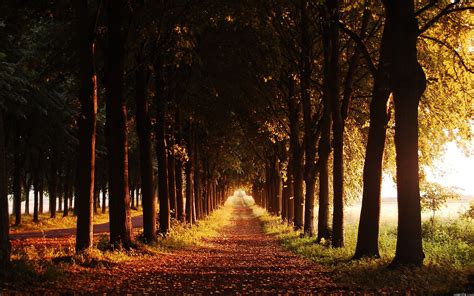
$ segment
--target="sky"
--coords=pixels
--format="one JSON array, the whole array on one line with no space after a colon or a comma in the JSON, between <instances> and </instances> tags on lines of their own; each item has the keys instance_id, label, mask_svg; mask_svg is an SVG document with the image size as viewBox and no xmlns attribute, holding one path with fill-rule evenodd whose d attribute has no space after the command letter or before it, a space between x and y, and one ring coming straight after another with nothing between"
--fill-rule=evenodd
<instances>
[{"instance_id":1,"label":"sky","mask_svg":"<svg viewBox=\"0 0 474 296\"><path fill-rule=\"evenodd\" d=\"M454 142L446 143L446 151L442 157L435 161L435 166L441 170L431 170L427 172L427 178L429 181L439 183L444 186L458 188L461 194L472 197L474 196L474 156L473 145L472 145L468 155L459 149ZM394 183L390 176L386 175L383 179L382 190L382 197L388 198L391 197L396 197L396 188Z\"/></svg>"}]
</instances>

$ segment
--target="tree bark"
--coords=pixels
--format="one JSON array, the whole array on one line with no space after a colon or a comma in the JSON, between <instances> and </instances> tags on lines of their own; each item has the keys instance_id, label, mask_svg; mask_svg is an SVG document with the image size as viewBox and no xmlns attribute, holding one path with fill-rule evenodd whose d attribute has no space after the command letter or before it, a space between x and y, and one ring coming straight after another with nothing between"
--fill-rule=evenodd
<instances>
[{"instance_id":1,"label":"tree bark","mask_svg":"<svg viewBox=\"0 0 474 296\"><path fill-rule=\"evenodd\" d=\"M193 168L192 161L193 160L189 159L185 166L186 186L186 203L185 214L186 222L191 223L189 224L194 224L195 220L193 214L194 195L193 190L194 187L193 182Z\"/></svg>"},{"instance_id":2,"label":"tree bark","mask_svg":"<svg viewBox=\"0 0 474 296\"><path fill-rule=\"evenodd\" d=\"M26 174L26 168L25 171L25 175L23 181L24 185L23 190L24 188L25 204L25 209L24 213L27 215L29 215L30 211L30 202L29 195L31 187L31 175L29 179Z\"/></svg>"},{"instance_id":3,"label":"tree bark","mask_svg":"<svg viewBox=\"0 0 474 296\"><path fill-rule=\"evenodd\" d=\"M33 179L34 195L33 214L33 222L39 222L39 173L39 169L36 163L33 166Z\"/></svg>"},{"instance_id":4,"label":"tree bark","mask_svg":"<svg viewBox=\"0 0 474 296\"><path fill-rule=\"evenodd\" d=\"M333 123L332 127L333 137L333 208L332 238L331 241L332 247L344 247L344 169L343 146L344 134L343 121L341 111L341 104L339 98L340 87L339 54L339 31L338 27L339 17L339 0L326 0L326 5L328 16L328 21L325 27L327 36L322 40L327 40L327 45L323 47L327 52L324 56L328 58L325 62L327 65L327 79L324 84L327 89L328 102L330 101L331 114Z\"/></svg>"},{"instance_id":5,"label":"tree bark","mask_svg":"<svg viewBox=\"0 0 474 296\"><path fill-rule=\"evenodd\" d=\"M154 191L153 161L151 135L151 125L147 99L147 89L148 84L146 67L143 65L137 69L135 80L136 78L136 109L137 132L139 140L140 160L140 168L142 192L143 219L144 235L146 241L151 242L156 241L156 226L157 212L156 195ZM137 62L142 63L141 59Z\"/></svg>"},{"instance_id":6,"label":"tree bark","mask_svg":"<svg viewBox=\"0 0 474 296\"><path fill-rule=\"evenodd\" d=\"M301 41L301 83L300 83L303 108L304 136L305 150L305 156L304 177L306 186L305 197L304 234L310 236L314 235L314 204L316 177L317 170L316 161L316 143L317 139L316 134L310 94L310 84L312 68L310 59L311 43L308 25L308 1L302 0L301 11L301 30L302 34Z\"/></svg>"},{"instance_id":7,"label":"tree bark","mask_svg":"<svg viewBox=\"0 0 474 296\"><path fill-rule=\"evenodd\" d=\"M175 164L176 184L177 208L178 220L184 222L184 209L183 188L183 165L181 160L177 160Z\"/></svg>"},{"instance_id":8,"label":"tree bark","mask_svg":"<svg viewBox=\"0 0 474 296\"><path fill-rule=\"evenodd\" d=\"M168 156L168 188L169 192L170 208L171 216L176 220L178 215L177 210L176 185L175 174L175 162L176 162L171 150L173 146L173 144L172 137L168 137L170 138L169 145L169 151L170 149Z\"/></svg>"},{"instance_id":9,"label":"tree bark","mask_svg":"<svg viewBox=\"0 0 474 296\"><path fill-rule=\"evenodd\" d=\"M302 146L300 143L300 135L299 121L301 105L298 101L298 99L295 94L295 82L293 77L289 77L289 98L288 102L289 106L290 138L290 147L291 153L290 157L291 167L290 171L293 182L293 200L294 212L292 215L294 218L294 227L298 230L303 228L303 205L304 207L303 198L303 155Z\"/></svg>"},{"instance_id":10,"label":"tree bark","mask_svg":"<svg viewBox=\"0 0 474 296\"><path fill-rule=\"evenodd\" d=\"M72 182L73 184L72 177L72 170L71 165L72 164L68 163L65 170L65 178L63 186L64 186L64 200L63 213L63 217L64 217L68 216L69 212L69 202L72 198Z\"/></svg>"},{"instance_id":11,"label":"tree bark","mask_svg":"<svg viewBox=\"0 0 474 296\"><path fill-rule=\"evenodd\" d=\"M40 169L40 173L38 181L38 185L39 203L39 210L38 208L39 214L43 214L44 208L44 182L42 169ZM42 165L39 166L42 167Z\"/></svg>"},{"instance_id":12,"label":"tree bark","mask_svg":"<svg viewBox=\"0 0 474 296\"><path fill-rule=\"evenodd\" d=\"M58 176L58 165L59 157L57 149L57 147L53 147L52 151L51 160L51 167L49 183L49 205L50 217L55 219L56 215L57 202Z\"/></svg>"},{"instance_id":13,"label":"tree bark","mask_svg":"<svg viewBox=\"0 0 474 296\"><path fill-rule=\"evenodd\" d=\"M329 176L328 169L328 162L331 149L330 142L331 120L330 108L326 105L323 111L323 115L321 125L321 134L318 146L318 153L319 157L318 161L319 183L319 198L318 221L318 232L317 241L319 242L323 239L327 240L330 238L329 221L329 184L328 180Z\"/></svg>"},{"instance_id":14,"label":"tree bark","mask_svg":"<svg viewBox=\"0 0 474 296\"><path fill-rule=\"evenodd\" d=\"M391 19L386 18L381 43L379 60L377 72L375 73L372 99L370 105L370 124L364 164L363 177L363 192L362 203L357 242L354 259L366 257L379 257L378 239L379 233L381 197L382 172L383 156L385 145L386 133L386 129L389 119L389 115L387 104L391 92L388 79L388 66L390 62L391 49L394 47L390 25Z\"/></svg>"},{"instance_id":15,"label":"tree bark","mask_svg":"<svg viewBox=\"0 0 474 296\"><path fill-rule=\"evenodd\" d=\"M92 247L93 237L93 227L92 223L93 215L92 209L94 196L95 160L96 126L97 102L97 79L94 64L94 59L95 51L93 22L89 16L89 9L85 1L77 0L74 2L78 18L77 29L79 38L79 55L80 59L79 72L81 82L79 96L81 104L81 114L78 120L79 130L79 140L76 182L76 197L74 206L77 219L76 252L80 252Z\"/></svg>"},{"instance_id":16,"label":"tree bark","mask_svg":"<svg viewBox=\"0 0 474 296\"><path fill-rule=\"evenodd\" d=\"M166 126L166 102L164 96L164 90L163 81L161 78L161 65L155 65L155 72L156 94L155 98L157 107L156 128L156 144L158 163L158 186L159 208L159 232L166 237L170 229L170 209L168 179L168 169L165 132Z\"/></svg>"},{"instance_id":17,"label":"tree bark","mask_svg":"<svg viewBox=\"0 0 474 296\"><path fill-rule=\"evenodd\" d=\"M123 88L124 58L124 43L125 34L122 27L122 10L125 3L121 0L108 1L108 21L107 19L108 35L106 85L106 139L108 151L109 189L110 243L116 246L121 246L128 250L131 246L132 242L129 187L128 180L128 151L127 128L127 111Z\"/></svg>"},{"instance_id":18,"label":"tree bark","mask_svg":"<svg viewBox=\"0 0 474 296\"><path fill-rule=\"evenodd\" d=\"M3 270L7 270L10 261L11 247L9 235L9 222L8 207L7 184L7 178L6 171L7 173L6 160L5 135L3 117L3 113L4 112L0 111L0 266Z\"/></svg>"},{"instance_id":19,"label":"tree bark","mask_svg":"<svg viewBox=\"0 0 474 296\"><path fill-rule=\"evenodd\" d=\"M394 41L396 45L392 50L393 58L390 69L390 83L393 93L395 112L395 139L397 174L398 218L398 227L396 253L391 266L403 264L423 265L424 255L422 246L419 177L418 146L418 108L421 97L426 87L426 79L424 71L418 61L416 44L419 30L416 18L413 0L384 0L387 17L393 20L394 25L390 27L393 31Z\"/></svg>"},{"instance_id":20,"label":"tree bark","mask_svg":"<svg viewBox=\"0 0 474 296\"><path fill-rule=\"evenodd\" d=\"M14 202L15 224L17 226L21 224L21 193L22 187L21 180L22 182L21 169L21 165L22 161L21 160L19 143L20 141L20 137L21 136L17 135L16 140L16 148L14 152L14 157L13 180L13 186Z\"/></svg>"},{"instance_id":21,"label":"tree bark","mask_svg":"<svg viewBox=\"0 0 474 296\"><path fill-rule=\"evenodd\" d=\"M194 196L195 216L196 220L200 220L202 217L202 197L201 182L200 169L201 171L200 162L200 156L199 145L197 139L197 130L198 128L196 123L192 128L193 134L193 145L194 143L193 150L194 172L194 178L193 182L194 188Z\"/></svg>"}]
</instances>

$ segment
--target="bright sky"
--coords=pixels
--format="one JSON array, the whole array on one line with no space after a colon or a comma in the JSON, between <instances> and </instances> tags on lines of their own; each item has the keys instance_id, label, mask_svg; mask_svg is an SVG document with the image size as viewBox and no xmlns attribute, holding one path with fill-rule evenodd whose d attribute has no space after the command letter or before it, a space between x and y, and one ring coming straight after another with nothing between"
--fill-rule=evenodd
<instances>
[{"instance_id":1,"label":"bright sky","mask_svg":"<svg viewBox=\"0 0 474 296\"><path fill-rule=\"evenodd\" d=\"M474 176L473 172L474 166L474 151L472 145L468 155L464 154L456 145L456 144L452 142L447 144L446 145L446 151L444 155L435 162L435 167L439 170L433 171L427 171L427 179L430 181L439 183L445 186L452 186L460 189L460 193L469 196L474 196ZM389 176L384 176L382 187L382 197L396 197L396 187L392 180Z\"/></svg>"}]
</instances>

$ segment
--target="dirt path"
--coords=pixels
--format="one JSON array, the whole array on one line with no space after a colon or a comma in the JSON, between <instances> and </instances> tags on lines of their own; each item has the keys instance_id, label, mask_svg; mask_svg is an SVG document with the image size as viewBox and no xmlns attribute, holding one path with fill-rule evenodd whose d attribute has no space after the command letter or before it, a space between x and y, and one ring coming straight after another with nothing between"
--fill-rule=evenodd
<instances>
[{"instance_id":1,"label":"dirt path","mask_svg":"<svg viewBox=\"0 0 474 296\"><path fill-rule=\"evenodd\" d=\"M75 280L84 281L86 292L106 292L111 294L124 293L142 294L144 293L173 295L178 294L226 294L253 293L285 294L290 293L305 294L319 292L337 292L336 286L331 282L330 275L320 267L298 257L282 248L274 237L264 234L259 220L253 216L250 208L242 204L235 207L233 217L230 225L223 228L219 236L206 241L205 246L184 250L170 254L160 255L150 258L133 260L107 271L99 271L93 275L89 274L83 278L76 276Z\"/></svg>"}]
</instances>

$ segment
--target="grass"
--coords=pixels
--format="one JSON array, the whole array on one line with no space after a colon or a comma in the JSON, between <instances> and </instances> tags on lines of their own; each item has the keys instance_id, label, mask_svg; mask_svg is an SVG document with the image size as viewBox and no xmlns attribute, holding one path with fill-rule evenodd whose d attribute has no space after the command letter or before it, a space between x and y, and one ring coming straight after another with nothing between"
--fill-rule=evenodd
<instances>
[{"instance_id":1,"label":"grass","mask_svg":"<svg viewBox=\"0 0 474 296\"><path fill-rule=\"evenodd\" d=\"M19 225L14 225L15 219L14 215L10 215L10 233L15 234L15 233L30 232L43 231L55 229L61 229L76 228L76 217L72 215L72 211L67 217L62 217L62 212L58 212L56 218L50 218L50 213L44 213L39 215L39 222L33 222L33 216L22 214L22 223ZM109 222L109 216L108 212L104 213L100 212L99 214L94 215L93 222L95 224L101 224ZM131 216L133 217L142 215L142 210L137 210L131 209Z\"/></svg>"},{"instance_id":2,"label":"grass","mask_svg":"<svg viewBox=\"0 0 474 296\"><path fill-rule=\"evenodd\" d=\"M466 291L469 280L472 290L472 277L474 273L474 223L468 219L438 221L434 229L428 221L423 224L423 245L426 258L424 267L418 268L402 268L393 270L386 268L394 257L396 244L396 227L394 223L385 222L381 225L379 238L381 258L377 259L351 260L355 249L357 234L357 223L346 225L345 234L345 247L336 249L329 247L329 242L317 244L314 237L302 237L300 232L293 230L292 226L282 223L279 217L271 216L263 209L257 206L252 206L255 215L263 221L265 233L278 237L284 247L299 255L325 267L331 272L336 283L352 290L371 290L379 292L398 292L415 291L422 294L429 294L452 293Z\"/></svg>"},{"instance_id":3,"label":"grass","mask_svg":"<svg viewBox=\"0 0 474 296\"><path fill-rule=\"evenodd\" d=\"M181 249L204 244L203 239L213 237L217 235L219 230L230 223L230 219L232 212L232 206L229 204L213 212L206 218L198 222L198 224L192 225L180 222L174 222L169 235L165 238L161 238L152 246L159 250L164 251Z\"/></svg>"}]
</instances>

